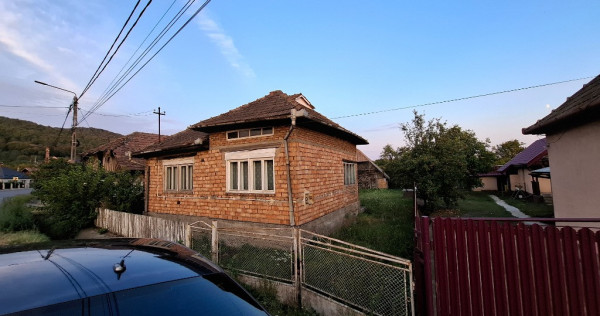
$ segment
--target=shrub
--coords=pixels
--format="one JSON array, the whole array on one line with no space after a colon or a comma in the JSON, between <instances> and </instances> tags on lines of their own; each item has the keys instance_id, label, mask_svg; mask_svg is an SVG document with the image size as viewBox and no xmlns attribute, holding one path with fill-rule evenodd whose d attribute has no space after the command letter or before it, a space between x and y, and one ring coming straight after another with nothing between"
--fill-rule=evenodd
<instances>
[{"instance_id":1,"label":"shrub","mask_svg":"<svg viewBox=\"0 0 600 316\"><path fill-rule=\"evenodd\" d=\"M13 232L27 230L31 230L35 228L33 217L31 212L31 208L27 207L26 203L32 200L33 196L29 195L19 196L5 199L3 204L0 207L0 231L9 232Z\"/></svg>"}]
</instances>

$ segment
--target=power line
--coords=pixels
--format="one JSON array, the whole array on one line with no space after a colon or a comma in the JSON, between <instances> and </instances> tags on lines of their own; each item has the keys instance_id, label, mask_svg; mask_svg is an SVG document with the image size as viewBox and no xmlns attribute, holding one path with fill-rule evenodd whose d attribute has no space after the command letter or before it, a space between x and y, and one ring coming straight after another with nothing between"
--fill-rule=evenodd
<instances>
[{"instance_id":1,"label":"power line","mask_svg":"<svg viewBox=\"0 0 600 316\"><path fill-rule=\"evenodd\" d=\"M401 110L439 104L447 103L466 100L484 97L495 95L508 93L531 89L554 85L587 79L593 78L596 76L589 76L580 78L561 81L531 86L488 93L465 97L433 102L390 109L362 113L343 116L335 117L331 119L337 119L353 117L370 115Z\"/></svg>"},{"instance_id":2,"label":"power line","mask_svg":"<svg viewBox=\"0 0 600 316\"><path fill-rule=\"evenodd\" d=\"M107 95L109 93L107 93L109 89L114 83L117 78L121 75L123 71L129 64L133 58L142 47L143 45L158 26L160 23L171 9L176 2L178 0L173 0L173 1L157 22L137 48L114 78L112 80L107 87L102 93L101 96Z\"/></svg>"},{"instance_id":3,"label":"power line","mask_svg":"<svg viewBox=\"0 0 600 316\"><path fill-rule=\"evenodd\" d=\"M107 101L108 97L123 81L143 59L149 53L171 28L191 6L196 0L188 0L187 2L179 11L161 31L154 39L137 58L133 63L121 77L113 85L112 81L111 84L96 102L93 107L94 108L99 107ZM119 75L117 75L113 81L114 82ZM151 34L149 32L148 36ZM142 43L140 46L144 44Z\"/></svg>"},{"instance_id":4,"label":"power line","mask_svg":"<svg viewBox=\"0 0 600 316\"><path fill-rule=\"evenodd\" d=\"M58 108L62 109L67 108L69 107L50 106L24 106L12 105L8 105L0 104L0 107L18 108Z\"/></svg>"},{"instance_id":5,"label":"power line","mask_svg":"<svg viewBox=\"0 0 600 316\"><path fill-rule=\"evenodd\" d=\"M117 93L132 79L146 66L149 62L169 44L172 39L176 36L206 7L211 0L206 0L196 11L166 42L159 48L157 52L152 55L142 66L121 85L118 89L111 94L101 103L96 107L96 109L100 107L105 103Z\"/></svg>"},{"instance_id":6,"label":"power line","mask_svg":"<svg viewBox=\"0 0 600 316\"><path fill-rule=\"evenodd\" d=\"M148 7L152 2L152 0L149 0L145 7L142 10L135 21L117 47L106 63L100 71L92 81L88 85L80 95L79 97L80 99L91 86L105 69L112 60L115 55L119 50L122 45L127 39L130 34L137 24L145 12Z\"/></svg>"},{"instance_id":7,"label":"power line","mask_svg":"<svg viewBox=\"0 0 600 316\"><path fill-rule=\"evenodd\" d=\"M98 72L106 60L106 59L112 50L114 46L120 37L123 31L129 22L129 21L133 15L139 4L141 0L138 0L126 21L125 22L117 36L101 62L96 70L90 79L88 83L81 94L80 93L80 97L91 86L92 82L98 73Z\"/></svg>"}]
</instances>

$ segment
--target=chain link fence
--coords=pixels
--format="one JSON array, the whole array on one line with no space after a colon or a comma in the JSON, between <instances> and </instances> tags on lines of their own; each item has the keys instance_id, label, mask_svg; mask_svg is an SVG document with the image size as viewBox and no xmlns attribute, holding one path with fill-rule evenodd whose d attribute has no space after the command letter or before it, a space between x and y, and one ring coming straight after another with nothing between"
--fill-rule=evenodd
<instances>
[{"instance_id":1,"label":"chain link fence","mask_svg":"<svg viewBox=\"0 0 600 316\"><path fill-rule=\"evenodd\" d=\"M380 315L409 315L413 313L411 284L412 272L410 261L395 257L324 236L319 235L306 231L301 231L302 271L302 278L303 286L318 292L324 293L353 307L371 314Z\"/></svg>"},{"instance_id":2,"label":"chain link fence","mask_svg":"<svg viewBox=\"0 0 600 316\"><path fill-rule=\"evenodd\" d=\"M410 261L358 246L307 231L291 228L262 228L253 230L245 228L218 227L214 221L213 224L199 223L191 227L192 236L191 241L192 248L229 271L281 282L296 285L300 282L299 290L307 289L367 314L382 315L414 315L412 289L412 267ZM218 243L212 241L213 236Z\"/></svg>"}]
</instances>

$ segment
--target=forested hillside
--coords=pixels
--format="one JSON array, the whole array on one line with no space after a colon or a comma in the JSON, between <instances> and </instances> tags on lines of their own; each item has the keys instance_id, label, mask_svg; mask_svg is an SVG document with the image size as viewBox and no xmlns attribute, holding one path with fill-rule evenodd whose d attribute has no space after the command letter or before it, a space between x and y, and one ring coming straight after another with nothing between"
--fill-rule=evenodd
<instances>
[{"instance_id":1,"label":"forested hillside","mask_svg":"<svg viewBox=\"0 0 600 316\"><path fill-rule=\"evenodd\" d=\"M59 136L60 128L45 126L31 122L17 119L13 119L0 116L0 162L6 166L14 168L28 166L33 166L37 163L43 162L45 154L45 148L50 147L50 156L69 158L70 154L70 150L71 134L70 127L66 127ZM77 135L80 145L77 150L78 153L91 149L123 135L100 129L94 128L78 128Z\"/></svg>"}]
</instances>

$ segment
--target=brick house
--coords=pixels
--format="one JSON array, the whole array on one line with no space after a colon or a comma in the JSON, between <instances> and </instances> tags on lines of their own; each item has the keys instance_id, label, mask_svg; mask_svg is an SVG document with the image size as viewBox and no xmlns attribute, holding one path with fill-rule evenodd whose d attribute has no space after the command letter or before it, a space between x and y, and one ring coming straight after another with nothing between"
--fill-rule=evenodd
<instances>
[{"instance_id":1,"label":"brick house","mask_svg":"<svg viewBox=\"0 0 600 316\"><path fill-rule=\"evenodd\" d=\"M180 215L249 223L302 226L315 231L326 233L333 231L349 213L357 214L359 209L356 160L357 154L356 145L368 143L365 139L345 129L314 110L312 104L301 94L288 95L278 90L259 99L222 114L194 124L186 130L167 138L163 142L149 147L133 155L147 159L148 202L147 210L150 215L159 214Z\"/></svg>"},{"instance_id":2,"label":"brick house","mask_svg":"<svg viewBox=\"0 0 600 316\"><path fill-rule=\"evenodd\" d=\"M127 170L144 172L146 163L144 159L140 158L132 157L132 153L139 151L153 144L158 142L158 135L149 133L135 132L128 135L120 137L86 152L82 153L82 160L98 164L108 171Z\"/></svg>"}]
</instances>

